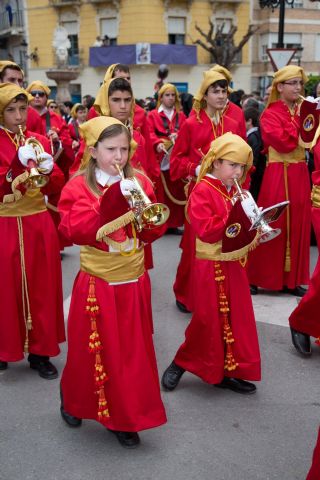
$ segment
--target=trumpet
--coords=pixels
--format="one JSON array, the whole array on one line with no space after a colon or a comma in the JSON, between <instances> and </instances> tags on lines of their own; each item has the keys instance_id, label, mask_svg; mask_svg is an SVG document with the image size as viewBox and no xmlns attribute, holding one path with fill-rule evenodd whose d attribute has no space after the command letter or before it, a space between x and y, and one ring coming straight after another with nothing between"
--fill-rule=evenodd
<instances>
[{"instance_id":1,"label":"trumpet","mask_svg":"<svg viewBox=\"0 0 320 480\"><path fill-rule=\"evenodd\" d=\"M152 203L144 191L135 177L130 177L135 186L133 190L130 191L131 194L132 206L135 218L135 223L139 232L144 228L149 230L162 225L168 220L170 213L169 209L165 204L159 203ZM125 179L124 172L120 168L118 164L115 165L122 179Z\"/></svg>"},{"instance_id":2,"label":"trumpet","mask_svg":"<svg viewBox=\"0 0 320 480\"><path fill-rule=\"evenodd\" d=\"M237 191L232 200L233 205L239 200L247 203L245 212L252 223L250 230L256 229L259 234L259 242L262 243L269 241L277 237L281 232L280 228L274 229L268 225L270 223L277 220L289 203L288 201L281 202L263 210L258 207L250 192L241 188L236 178L233 178Z\"/></svg>"},{"instance_id":3,"label":"trumpet","mask_svg":"<svg viewBox=\"0 0 320 480\"><path fill-rule=\"evenodd\" d=\"M32 190L44 187L48 183L49 179L46 175L40 173L37 168L37 164L34 160L30 159L28 162L29 176L24 184L27 189ZM37 161L41 160L40 159L39 155L45 151L42 145L37 139L33 138L26 138L23 132L21 125L18 125L20 136L21 145L31 145L36 155Z\"/></svg>"}]
</instances>

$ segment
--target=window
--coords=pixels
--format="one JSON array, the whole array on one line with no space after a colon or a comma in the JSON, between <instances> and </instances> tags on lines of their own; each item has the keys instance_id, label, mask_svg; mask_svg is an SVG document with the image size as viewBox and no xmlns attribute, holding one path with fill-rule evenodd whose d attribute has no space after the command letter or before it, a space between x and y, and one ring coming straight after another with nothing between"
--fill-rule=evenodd
<instances>
[{"instance_id":1,"label":"window","mask_svg":"<svg viewBox=\"0 0 320 480\"><path fill-rule=\"evenodd\" d=\"M267 48L277 48L278 38L278 33L272 33L270 34L266 34L260 35L259 39L260 51L260 61L269 61L269 57L267 53ZM298 49L301 53L302 49L301 41L302 43L302 35L299 33L284 33L284 48L293 49L291 48ZM298 63L298 59L296 55L291 63Z\"/></svg>"},{"instance_id":2,"label":"window","mask_svg":"<svg viewBox=\"0 0 320 480\"><path fill-rule=\"evenodd\" d=\"M185 44L186 22L186 18L184 17L177 17L169 16L168 19L168 43L171 44L183 45Z\"/></svg>"},{"instance_id":3,"label":"window","mask_svg":"<svg viewBox=\"0 0 320 480\"><path fill-rule=\"evenodd\" d=\"M109 45L116 45L117 43L118 25L118 21L116 17L110 17L108 18L104 18L100 19L100 35L103 39L106 35L109 39Z\"/></svg>"},{"instance_id":4,"label":"window","mask_svg":"<svg viewBox=\"0 0 320 480\"><path fill-rule=\"evenodd\" d=\"M68 34L68 37L70 41L71 45L70 49L68 49L68 64L71 65L79 65L79 54L78 31L78 23L75 21L64 21L66 22L62 22L63 27L67 30Z\"/></svg>"},{"instance_id":5,"label":"window","mask_svg":"<svg viewBox=\"0 0 320 480\"><path fill-rule=\"evenodd\" d=\"M315 61L320 61L320 34L318 34L316 35L315 44Z\"/></svg>"}]
</instances>

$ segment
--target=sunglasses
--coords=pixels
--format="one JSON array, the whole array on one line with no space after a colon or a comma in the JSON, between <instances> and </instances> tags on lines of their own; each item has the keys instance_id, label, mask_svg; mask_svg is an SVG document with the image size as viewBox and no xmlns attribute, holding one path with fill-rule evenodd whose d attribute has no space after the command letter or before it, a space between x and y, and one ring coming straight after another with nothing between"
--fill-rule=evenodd
<instances>
[{"instance_id":1,"label":"sunglasses","mask_svg":"<svg viewBox=\"0 0 320 480\"><path fill-rule=\"evenodd\" d=\"M45 96L45 92L41 91L37 91L39 90L35 91L32 91L30 92L33 97L34 95L34 97L38 95L39 97L43 97Z\"/></svg>"}]
</instances>

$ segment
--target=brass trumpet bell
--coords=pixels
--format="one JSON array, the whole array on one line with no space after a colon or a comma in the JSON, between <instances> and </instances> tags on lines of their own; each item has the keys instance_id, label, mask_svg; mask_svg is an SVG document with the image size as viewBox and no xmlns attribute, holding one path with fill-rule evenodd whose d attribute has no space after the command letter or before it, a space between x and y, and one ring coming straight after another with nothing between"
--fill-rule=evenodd
<instances>
[{"instance_id":1,"label":"brass trumpet bell","mask_svg":"<svg viewBox=\"0 0 320 480\"><path fill-rule=\"evenodd\" d=\"M49 178L47 178L49 177L39 173L38 169L35 167L31 167L30 169L29 176L25 182L24 184L26 188L32 190L44 187L48 182Z\"/></svg>"},{"instance_id":2,"label":"brass trumpet bell","mask_svg":"<svg viewBox=\"0 0 320 480\"><path fill-rule=\"evenodd\" d=\"M169 208L165 205L161 203L151 203L145 207L141 215L141 221L145 229L151 229L162 225L168 220L170 213Z\"/></svg>"},{"instance_id":3,"label":"brass trumpet bell","mask_svg":"<svg viewBox=\"0 0 320 480\"><path fill-rule=\"evenodd\" d=\"M164 224L167 220L170 214L170 210L165 204L159 203L152 203L144 191L135 177L130 179L134 181L135 187L131 192L134 213L135 213L136 222L138 226L138 229L142 230L143 228L150 229L155 228Z\"/></svg>"},{"instance_id":4,"label":"brass trumpet bell","mask_svg":"<svg viewBox=\"0 0 320 480\"><path fill-rule=\"evenodd\" d=\"M29 175L27 179L24 183L25 187L30 190L38 189L44 187L48 182L50 178L46 175L40 173L37 167L37 163L30 159L28 163L29 169ZM40 160L40 154L44 152L44 149L41 143L35 138L26 138L22 130L22 128L19 124L20 136L23 145L31 145L35 153L38 163Z\"/></svg>"}]
</instances>

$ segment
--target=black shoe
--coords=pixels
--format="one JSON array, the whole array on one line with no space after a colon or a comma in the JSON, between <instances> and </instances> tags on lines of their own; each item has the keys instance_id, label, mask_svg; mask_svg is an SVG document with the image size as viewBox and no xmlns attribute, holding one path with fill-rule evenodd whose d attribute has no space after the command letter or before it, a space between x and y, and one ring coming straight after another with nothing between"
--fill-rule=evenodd
<instances>
[{"instance_id":1,"label":"black shoe","mask_svg":"<svg viewBox=\"0 0 320 480\"><path fill-rule=\"evenodd\" d=\"M165 233L168 234L176 235L180 236L183 235L183 230L176 227L177 228L168 228Z\"/></svg>"},{"instance_id":2,"label":"black shoe","mask_svg":"<svg viewBox=\"0 0 320 480\"><path fill-rule=\"evenodd\" d=\"M107 429L116 436L119 442L123 447L132 449L137 447L140 443L140 438L137 432L126 432L113 430Z\"/></svg>"},{"instance_id":3,"label":"black shoe","mask_svg":"<svg viewBox=\"0 0 320 480\"><path fill-rule=\"evenodd\" d=\"M174 390L177 386L179 382L181 377L185 371L184 369L179 366L174 362L172 362L168 368L165 371L162 377L161 382L163 388L169 391L170 391Z\"/></svg>"},{"instance_id":4,"label":"black shoe","mask_svg":"<svg viewBox=\"0 0 320 480\"><path fill-rule=\"evenodd\" d=\"M63 419L68 425L69 426L74 428L79 427L80 427L82 423L82 419L75 417L69 414L64 410L63 406L60 407L60 412Z\"/></svg>"},{"instance_id":5,"label":"black shoe","mask_svg":"<svg viewBox=\"0 0 320 480\"><path fill-rule=\"evenodd\" d=\"M253 295L257 295L258 293L258 287L255 285L250 285L250 294Z\"/></svg>"},{"instance_id":6,"label":"black shoe","mask_svg":"<svg viewBox=\"0 0 320 480\"><path fill-rule=\"evenodd\" d=\"M239 379L234 378L224 377L223 381L218 384L213 385L218 388L229 389L237 393L247 394L251 394L256 392L256 386L250 382Z\"/></svg>"},{"instance_id":7,"label":"black shoe","mask_svg":"<svg viewBox=\"0 0 320 480\"><path fill-rule=\"evenodd\" d=\"M82 423L82 419L76 417L71 415L64 410L63 396L62 393L61 384L60 386L60 397L61 401L60 412L63 419L68 425L69 426L74 428L79 427L80 427Z\"/></svg>"},{"instance_id":8,"label":"black shoe","mask_svg":"<svg viewBox=\"0 0 320 480\"><path fill-rule=\"evenodd\" d=\"M293 289L287 289L287 292L292 295L299 297L303 297L305 295L307 291L304 287L298 286Z\"/></svg>"},{"instance_id":9,"label":"black shoe","mask_svg":"<svg viewBox=\"0 0 320 480\"><path fill-rule=\"evenodd\" d=\"M6 370L8 367L8 362L2 361L0 361L0 371L2 370Z\"/></svg>"},{"instance_id":10,"label":"black shoe","mask_svg":"<svg viewBox=\"0 0 320 480\"><path fill-rule=\"evenodd\" d=\"M292 342L298 353L304 356L310 356L312 352L311 351L311 347L310 336L301 332L298 331L290 327L291 332Z\"/></svg>"},{"instance_id":11,"label":"black shoe","mask_svg":"<svg viewBox=\"0 0 320 480\"><path fill-rule=\"evenodd\" d=\"M192 312L188 310L185 305L180 302L177 299L176 301L176 305L179 311L183 313L190 313Z\"/></svg>"},{"instance_id":12,"label":"black shoe","mask_svg":"<svg viewBox=\"0 0 320 480\"><path fill-rule=\"evenodd\" d=\"M49 361L49 357L32 354L29 354L28 359L30 363L30 368L36 370L38 370L39 376L46 379L56 379L58 376L58 372L55 366Z\"/></svg>"}]
</instances>

